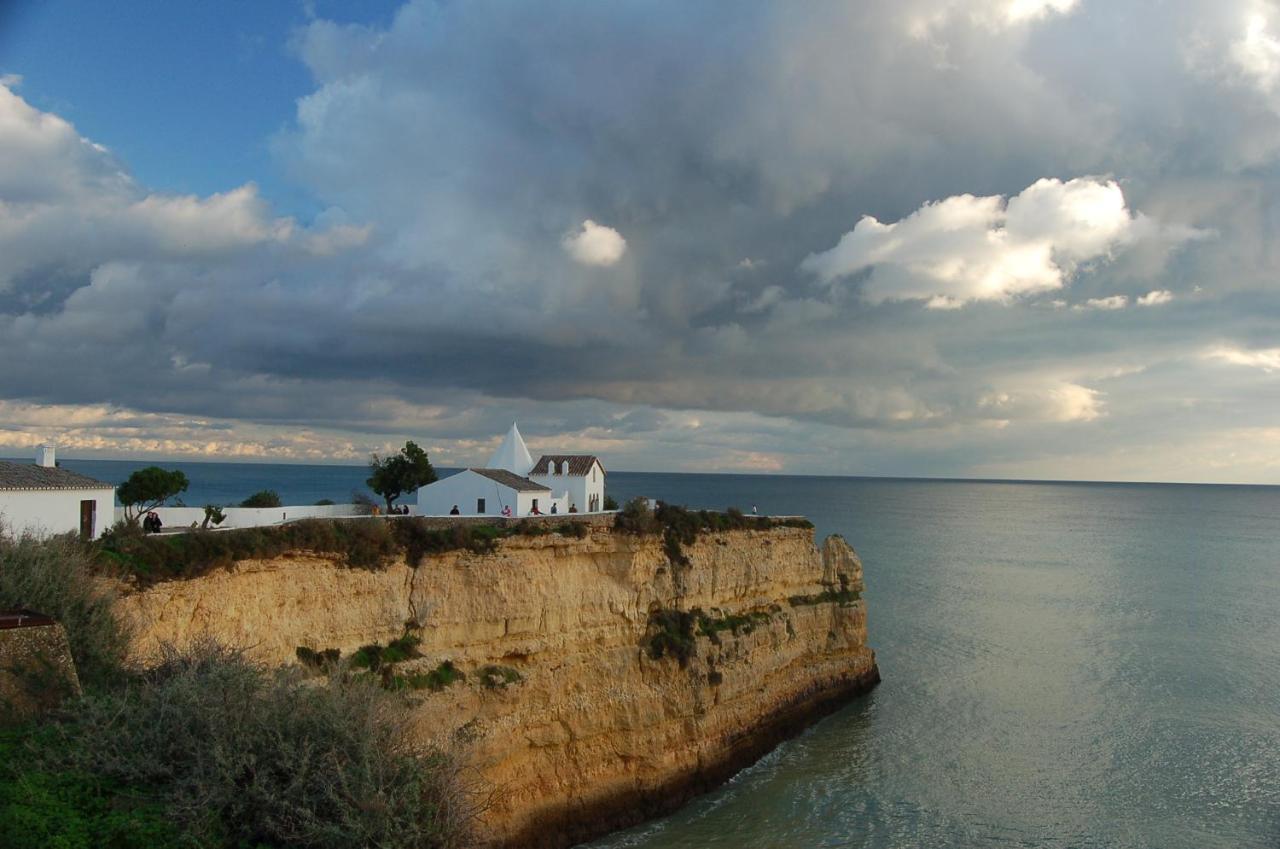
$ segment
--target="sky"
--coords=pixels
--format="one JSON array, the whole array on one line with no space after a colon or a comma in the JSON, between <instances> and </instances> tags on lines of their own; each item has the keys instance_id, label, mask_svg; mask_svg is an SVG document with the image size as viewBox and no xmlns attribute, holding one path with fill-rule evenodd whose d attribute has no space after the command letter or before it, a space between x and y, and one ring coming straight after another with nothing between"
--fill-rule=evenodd
<instances>
[{"instance_id":1,"label":"sky","mask_svg":"<svg viewBox=\"0 0 1280 849\"><path fill-rule=\"evenodd\" d=\"M1262 0L867 0L840 3L566 2L72 2L0 3L0 456L24 456L49 441L65 456L358 463L415 439L442 467L481 463L516 419L533 450L597 453L612 470L1280 483L1280 5Z\"/></svg>"}]
</instances>

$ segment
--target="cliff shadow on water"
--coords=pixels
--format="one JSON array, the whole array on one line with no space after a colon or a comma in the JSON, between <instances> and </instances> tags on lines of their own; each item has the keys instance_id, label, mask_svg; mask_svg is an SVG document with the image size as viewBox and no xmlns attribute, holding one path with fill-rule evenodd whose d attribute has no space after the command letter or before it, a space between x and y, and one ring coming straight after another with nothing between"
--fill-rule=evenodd
<instances>
[{"instance_id":1,"label":"cliff shadow on water","mask_svg":"<svg viewBox=\"0 0 1280 849\"><path fill-rule=\"evenodd\" d=\"M376 558L352 551L354 531L313 529L296 535L323 543L312 548L271 539L238 554L219 542L218 563L173 579L153 575L124 585L120 606L134 626L133 655L145 663L162 645L211 636L247 650L269 663L348 664L403 692L412 705L410 732L424 744L455 747L492 791L482 826L485 846L564 847L666 812L718 785L820 716L873 686L880 678L868 641L861 561L837 535L816 546L812 526L802 520L780 521L635 503L619 514L616 524L566 523L516 533L469 529L359 530L378 544ZM147 553L139 547L124 556L142 559ZM184 571L171 560L163 575Z\"/></svg>"}]
</instances>

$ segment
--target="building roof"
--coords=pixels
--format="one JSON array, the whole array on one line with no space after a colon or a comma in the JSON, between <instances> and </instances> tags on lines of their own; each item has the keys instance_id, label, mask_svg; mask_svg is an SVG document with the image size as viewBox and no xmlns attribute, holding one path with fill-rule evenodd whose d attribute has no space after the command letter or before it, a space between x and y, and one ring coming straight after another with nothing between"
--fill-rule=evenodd
<instances>
[{"instance_id":1,"label":"building roof","mask_svg":"<svg viewBox=\"0 0 1280 849\"><path fill-rule=\"evenodd\" d=\"M481 468L471 468L470 471L487 478L501 485L517 491L526 492L535 492L550 491L550 488L532 481L527 478L515 474L505 469Z\"/></svg>"},{"instance_id":2,"label":"building roof","mask_svg":"<svg viewBox=\"0 0 1280 849\"><path fill-rule=\"evenodd\" d=\"M547 476L550 472L549 466L553 463L558 464L568 463L567 475L584 476L588 474L594 464L599 462L597 457L593 455L542 455L529 472L530 475ZM601 467L603 472L603 463Z\"/></svg>"},{"instance_id":3,"label":"building roof","mask_svg":"<svg viewBox=\"0 0 1280 849\"><path fill-rule=\"evenodd\" d=\"M17 463L6 461L0 461L0 490L115 489L114 485L58 467L45 467L30 463Z\"/></svg>"},{"instance_id":4,"label":"building roof","mask_svg":"<svg viewBox=\"0 0 1280 849\"><path fill-rule=\"evenodd\" d=\"M522 477L528 474L533 464L532 458L515 423L514 422L498 448L490 458L485 468L492 469L502 469Z\"/></svg>"}]
</instances>

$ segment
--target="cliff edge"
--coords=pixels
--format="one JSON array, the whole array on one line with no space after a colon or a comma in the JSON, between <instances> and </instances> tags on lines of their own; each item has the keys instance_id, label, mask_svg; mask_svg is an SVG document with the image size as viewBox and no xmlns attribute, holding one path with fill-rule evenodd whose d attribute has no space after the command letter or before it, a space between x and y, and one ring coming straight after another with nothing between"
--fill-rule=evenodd
<instances>
[{"instance_id":1,"label":"cliff edge","mask_svg":"<svg viewBox=\"0 0 1280 849\"><path fill-rule=\"evenodd\" d=\"M661 814L718 784L812 720L879 681L874 652L868 647L861 561L843 539L830 536L819 550L810 529L796 527L706 532L673 553L659 534L627 534L592 526L583 538L551 534L502 538L490 554L460 550L427 556L415 567L397 559L369 569L348 568L336 556L296 553L267 560L244 560L225 570L127 592L119 604L138 629L133 653L144 661L164 642L182 643L204 634L241 646L266 662L293 662L300 647L316 652L337 648L345 657L371 643L387 643L409 632L417 638L416 658L396 664L401 680L426 680L431 670L451 670L413 694L417 738L461 749L491 796L482 824L487 847L562 847Z\"/></svg>"}]
</instances>

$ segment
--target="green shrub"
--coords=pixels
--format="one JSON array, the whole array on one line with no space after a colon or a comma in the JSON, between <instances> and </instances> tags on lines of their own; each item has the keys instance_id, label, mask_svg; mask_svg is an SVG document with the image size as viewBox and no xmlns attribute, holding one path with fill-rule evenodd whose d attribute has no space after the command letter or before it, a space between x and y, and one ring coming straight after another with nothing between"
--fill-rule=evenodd
<instances>
[{"instance_id":1,"label":"green shrub","mask_svg":"<svg viewBox=\"0 0 1280 849\"><path fill-rule=\"evenodd\" d=\"M421 656L417 650L420 640L417 636L405 635L393 641L383 650L381 659L383 663L395 663Z\"/></svg>"},{"instance_id":2,"label":"green shrub","mask_svg":"<svg viewBox=\"0 0 1280 849\"><path fill-rule=\"evenodd\" d=\"M437 692L458 681L465 679L465 674L455 666L451 661L445 660L434 669L425 673L417 673L407 676L393 676L390 685L391 689L408 689L419 690L426 689Z\"/></svg>"},{"instance_id":3,"label":"green shrub","mask_svg":"<svg viewBox=\"0 0 1280 849\"><path fill-rule=\"evenodd\" d=\"M307 519L280 525L235 529L215 533L198 530L182 534L144 535L133 526L117 525L95 544L102 562L132 575L143 585L165 580L195 577L246 559L268 559L299 551L341 555L350 568L376 568L401 553L409 565L417 568L426 556L463 549L481 555L495 552L499 538L518 534L537 535L553 532L539 523L521 522L507 529L494 526L458 524L442 528L432 528L427 520L415 517L392 520L376 519ZM588 530L583 523L568 521L554 528L557 533L579 537L587 536Z\"/></svg>"},{"instance_id":4,"label":"green shrub","mask_svg":"<svg viewBox=\"0 0 1280 849\"><path fill-rule=\"evenodd\" d=\"M615 517L614 524L615 530L625 533L640 535L660 532L662 528L661 524L656 520L654 510L650 508L647 499L641 497L637 497L629 500Z\"/></svg>"},{"instance_id":5,"label":"green shrub","mask_svg":"<svg viewBox=\"0 0 1280 849\"><path fill-rule=\"evenodd\" d=\"M258 847L306 846L321 849L369 845L397 849L470 846L468 828L473 812L457 764L446 752L417 749L405 732L410 725L405 705L368 676L336 676L316 687L296 667L265 671L234 652L205 643L182 655L169 653L161 664L128 687L82 698L57 727L59 745L30 748L22 759L36 775L93 776L107 788L132 788L139 798L162 804L168 821L188 838L187 846Z\"/></svg>"},{"instance_id":6,"label":"green shrub","mask_svg":"<svg viewBox=\"0 0 1280 849\"><path fill-rule=\"evenodd\" d=\"M519 683L523 680L519 671L511 667L502 665L487 665L480 668L477 673L481 685L487 689L503 689L511 685Z\"/></svg>"},{"instance_id":7,"label":"green shrub","mask_svg":"<svg viewBox=\"0 0 1280 849\"><path fill-rule=\"evenodd\" d=\"M335 503L332 499L324 498L315 502L315 506L331 506L335 504Z\"/></svg>"},{"instance_id":8,"label":"green shrub","mask_svg":"<svg viewBox=\"0 0 1280 849\"><path fill-rule=\"evenodd\" d=\"M697 633L708 636L717 646L720 642L719 634L724 631L729 631L736 636L752 633L757 626L769 622L772 617L770 613L762 611L754 611L744 614L734 614L718 617L713 617L705 614L699 609L694 609L697 622Z\"/></svg>"},{"instance_id":9,"label":"green shrub","mask_svg":"<svg viewBox=\"0 0 1280 849\"><path fill-rule=\"evenodd\" d=\"M615 516L614 529L619 532L634 534L662 533L664 552L674 568L687 567L690 562L684 548L695 543L700 533L740 530L765 530L776 527L814 528L812 523L802 518L772 519L768 517L746 516L737 508L731 507L723 512L700 510L696 511L659 501L651 511L644 498L634 498Z\"/></svg>"},{"instance_id":10,"label":"green shrub","mask_svg":"<svg viewBox=\"0 0 1280 849\"><path fill-rule=\"evenodd\" d=\"M569 521L560 524L555 527L555 532L561 536L572 537L579 539L586 538L589 532L587 526L581 522L575 522Z\"/></svg>"},{"instance_id":11,"label":"green shrub","mask_svg":"<svg viewBox=\"0 0 1280 849\"><path fill-rule=\"evenodd\" d=\"M245 508L277 508L283 506L279 494L273 490L268 489L257 492L243 500L239 506Z\"/></svg>"},{"instance_id":12,"label":"green shrub","mask_svg":"<svg viewBox=\"0 0 1280 849\"><path fill-rule=\"evenodd\" d=\"M682 668L686 666L688 662L696 653L696 643L694 632L699 614L692 612L670 609L660 609L651 612L649 617L647 643L650 659L659 660L667 656L675 657Z\"/></svg>"},{"instance_id":13,"label":"green shrub","mask_svg":"<svg viewBox=\"0 0 1280 849\"><path fill-rule=\"evenodd\" d=\"M619 508L618 502L610 495L606 495L603 504L603 508L605 511L618 510Z\"/></svg>"},{"instance_id":14,"label":"green shrub","mask_svg":"<svg viewBox=\"0 0 1280 849\"><path fill-rule=\"evenodd\" d=\"M334 668L340 659L341 653L338 648L330 648L319 651L314 650L304 646L298 646L295 651L296 657L303 666L314 671L328 671Z\"/></svg>"},{"instance_id":15,"label":"green shrub","mask_svg":"<svg viewBox=\"0 0 1280 849\"><path fill-rule=\"evenodd\" d=\"M0 845L9 849L99 849L163 849L191 845L174 822L170 822L162 803L145 788L127 787L81 770L62 769L58 763L65 755L58 748L66 745L63 736L55 726L29 726L0 733ZM55 764L51 767L33 762L32 751Z\"/></svg>"},{"instance_id":16,"label":"green shrub","mask_svg":"<svg viewBox=\"0 0 1280 849\"><path fill-rule=\"evenodd\" d=\"M794 607L827 603L849 604L860 600L860 592L846 588L838 590L833 588L829 588L820 593L809 595L795 595L788 598L789 604Z\"/></svg>"},{"instance_id":17,"label":"green shrub","mask_svg":"<svg viewBox=\"0 0 1280 849\"><path fill-rule=\"evenodd\" d=\"M358 669L368 669L375 672L381 668L384 649L380 644L368 644L358 649L351 658L352 666Z\"/></svg>"},{"instance_id":18,"label":"green shrub","mask_svg":"<svg viewBox=\"0 0 1280 849\"><path fill-rule=\"evenodd\" d=\"M94 577L94 551L71 535L41 539L28 535L13 539L0 535L0 608L26 608L48 615L61 623L66 632L80 681L86 688L110 684L121 676L129 640L128 628L113 612L113 597Z\"/></svg>"},{"instance_id":19,"label":"green shrub","mask_svg":"<svg viewBox=\"0 0 1280 849\"><path fill-rule=\"evenodd\" d=\"M127 529L113 528L96 544L107 562L135 576L143 585L163 580L192 577L248 559L266 559L297 551L343 555L348 567L369 568L379 565L401 550L386 521L363 519L342 520L308 519L283 525L237 529L215 533L199 530L181 534L145 536ZM410 522L395 522L397 526Z\"/></svg>"}]
</instances>

